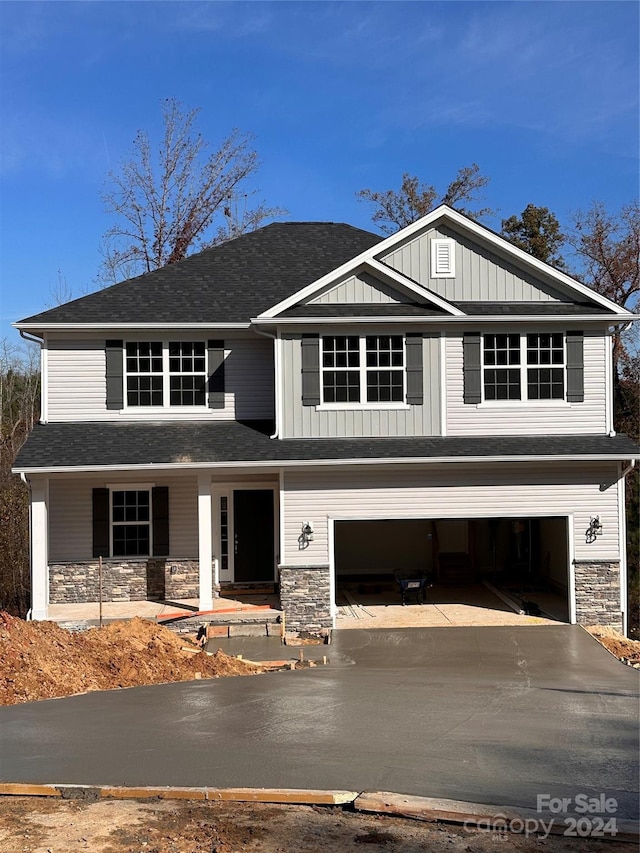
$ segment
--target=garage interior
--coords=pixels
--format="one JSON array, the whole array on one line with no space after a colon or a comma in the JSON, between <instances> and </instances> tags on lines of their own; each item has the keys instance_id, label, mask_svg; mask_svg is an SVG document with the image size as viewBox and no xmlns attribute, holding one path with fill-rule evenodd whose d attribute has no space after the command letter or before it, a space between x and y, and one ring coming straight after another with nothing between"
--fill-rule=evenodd
<instances>
[{"instance_id":1,"label":"garage interior","mask_svg":"<svg viewBox=\"0 0 640 853\"><path fill-rule=\"evenodd\" d=\"M334 551L338 620L345 623L352 619L392 617L391 611L402 605L402 586L410 588L405 590L406 606L398 616L404 625L417 610L436 609L449 621L456 618L481 623L484 611L493 614L485 617L494 625L502 612L506 621L513 625L513 617L539 617L546 620L569 622L569 565L567 519L563 517L517 518L339 520L334 525Z\"/></svg>"}]
</instances>

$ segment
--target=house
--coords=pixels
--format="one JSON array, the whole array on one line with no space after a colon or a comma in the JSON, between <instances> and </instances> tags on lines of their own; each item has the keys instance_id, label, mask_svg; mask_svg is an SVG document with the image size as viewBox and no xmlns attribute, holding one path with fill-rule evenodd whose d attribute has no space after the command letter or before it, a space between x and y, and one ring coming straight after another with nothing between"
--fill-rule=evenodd
<instances>
[{"instance_id":1,"label":"house","mask_svg":"<svg viewBox=\"0 0 640 853\"><path fill-rule=\"evenodd\" d=\"M14 470L27 478L31 493L33 618L46 619L50 603L97 601L98 561L103 558L105 600L198 598L202 610L209 609L221 585L279 581L281 604L291 629L331 627L336 613L336 586L346 577L428 568L443 582L487 577L525 589L528 582L543 584L564 598L567 622L625 624L624 476L639 454L632 442L612 429L612 335L634 319L630 313L571 278L524 253L488 229L443 205L428 215L387 239L347 225L332 223L275 223L166 267L19 321L15 327L42 342L42 418L18 456Z\"/></svg>"}]
</instances>

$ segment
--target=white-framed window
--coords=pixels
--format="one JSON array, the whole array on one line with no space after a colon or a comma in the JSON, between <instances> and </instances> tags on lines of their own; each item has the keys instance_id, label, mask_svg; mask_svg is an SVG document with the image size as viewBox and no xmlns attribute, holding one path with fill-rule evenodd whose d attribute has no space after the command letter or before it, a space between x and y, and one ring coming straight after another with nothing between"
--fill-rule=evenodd
<instances>
[{"instance_id":1,"label":"white-framed window","mask_svg":"<svg viewBox=\"0 0 640 853\"><path fill-rule=\"evenodd\" d=\"M357 404L390 405L396 403L404 404L406 391L405 346L403 335L335 335L322 337L321 372L322 404Z\"/></svg>"},{"instance_id":2,"label":"white-framed window","mask_svg":"<svg viewBox=\"0 0 640 853\"><path fill-rule=\"evenodd\" d=\"M483 383L483 397L485 401L535 400L564 400L566 396L566 363L564 333L537 333L484 334L483 338L482 357Z\"/></svg>"},{"instance_id":3,"label":"white-framed window","mask_svg":"<svg viewBox=\"0 0 640 853\"><path fill-rule=\"evenodd\" d=\"M455 277L455 240L446 238L433 238L431 241L431 278L444 278Z\"/></svg>"},{"instance_id":4,"label":"white-framed window","mask_svg":"<svg viewBox=\"0 0 640 853\"><path fill-rule=\"evenodd\" d=\"M152 542L151 488L111 488L110 493L111 553L112 557L123 557L146 556L151 554Z\"/></svg>"},{"instance_id":5,"label":"white-framed window","mask_svg":"<svg viewBox=\"0 0 640 853\"><path fill-rule=\"evenodd\" d=\"M177 406L206 407L207 365L207 352L205 341L130 341L125 343L125 398L127 408Z\"/></svg>"}]
</instances>

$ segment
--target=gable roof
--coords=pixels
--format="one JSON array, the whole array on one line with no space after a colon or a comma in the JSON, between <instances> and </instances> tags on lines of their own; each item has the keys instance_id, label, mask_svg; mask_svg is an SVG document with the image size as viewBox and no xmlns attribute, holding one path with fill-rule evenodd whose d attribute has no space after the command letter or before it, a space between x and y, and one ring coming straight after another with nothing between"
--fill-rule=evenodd
<instances>
[{"instance_id":1,"label":"gable roof","mask_svg":"<svg viewBox=\"0 0 640 853\"><path fill-rule=\"evenodd\" d=\"M292 223L274 223L210 249L202 251L174 264L120 283L20 321L15 326L36 328L40 324L132 324L141 325L158 324L231 323L248 324L250 319L291 294L380 242L381 236L342 223L320 222L296 222Z\"/></svg>"},{"instance_id":2,"label":"gable roof","mask_svg":"<svg viewBox=\"0 0 640 853\"><path fill-rule=\"evenodd\" d=\"M508 257L520 266L535 273L543 275L575 295L578 302L587 302L596 307L595 315L600 313L597 306L612 314L633 317L631 313L577 280L541 261L517 247L487 227L446 205L442 204L428 214L369 248L335 269L274 305L258 317L258 321L272 320L298 303L311 297L334 282L365 265L375 265L378 269L386 265L379 260L394 250L401 244L440 223L449 223ZM436 294L426 288L414 283L423 293L437 298ZM448 303L454 314L460 313L452 303Z\"/></svg>"}]
</instances>

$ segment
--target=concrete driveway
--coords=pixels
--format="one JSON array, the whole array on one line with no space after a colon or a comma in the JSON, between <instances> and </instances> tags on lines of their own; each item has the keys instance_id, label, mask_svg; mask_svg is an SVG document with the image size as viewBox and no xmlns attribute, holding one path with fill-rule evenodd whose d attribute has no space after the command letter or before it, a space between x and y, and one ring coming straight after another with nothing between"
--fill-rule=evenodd
<instances>
[{"instance_id":1,"label":"concrete driveway","mask_svg":"<svg viewBox=\"0 0 640 853\"><path fill-rule=\"evenodd\" d=\"M3 781L93 784L281 787L361 790L372 789L535 808L538 793L573 798L579 793L616 798L619 818L638 818L638 673L618 662L577 626L530 627L480 627L336 632L329 666L300 671L129 689L0 708L0 777Z\"/></svg>"}]
</instances>

